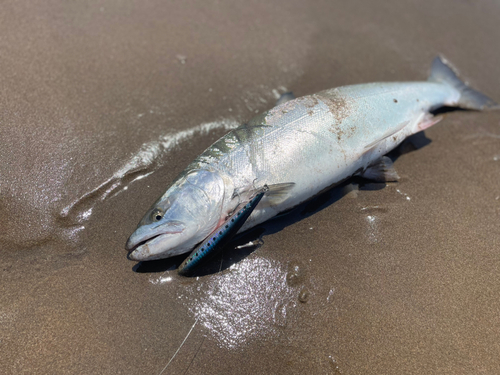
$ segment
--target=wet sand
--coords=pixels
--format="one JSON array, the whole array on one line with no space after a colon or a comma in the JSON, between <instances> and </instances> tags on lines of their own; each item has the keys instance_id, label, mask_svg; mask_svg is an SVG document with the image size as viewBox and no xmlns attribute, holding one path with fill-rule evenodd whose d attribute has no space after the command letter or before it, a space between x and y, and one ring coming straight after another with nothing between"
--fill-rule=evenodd
<instances>
[{"instance_id":1,"label":"wet sand","mask_svg":"<svg viewBox=\"0 0 500 375\"><path fill-rule=\"evenodd\" d=\"M182 278L173 269L183 259L138 266L127 259L124 244L145 211L193 158L232 127L273 106L276 93L292 90L299 96L342 85L367 82L425 80L432 60L439 52L448 58L473 87L500 101L499 3L494 1L422 1L348 2L305 1L233 3L228 1L138 2L80 2L76 5L56 0L50 2L4 1L0 15L0 372L7 374L158 374L169 364L163 374L403 374L500 373L500 299L500 112L453 112L394 154L401 182L384 185L355 181L302 206L283 219L262 226L250 236L262 236L263 246L226 251L218 264L224 270L196 278Z\"/></svg>"}]
</instances>

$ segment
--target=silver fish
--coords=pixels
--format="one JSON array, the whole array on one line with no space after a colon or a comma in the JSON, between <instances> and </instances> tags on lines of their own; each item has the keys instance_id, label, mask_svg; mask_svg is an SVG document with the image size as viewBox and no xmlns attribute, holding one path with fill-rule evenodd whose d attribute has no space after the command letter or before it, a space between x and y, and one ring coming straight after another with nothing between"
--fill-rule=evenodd
<instances>
[{"instance_id":1,"label":"silver fish","mask_svg":"<svg viewBox=\"0 0 500 375\"><path fill-rule=\"evenodd\" d=\"M431 111L443 106L480 110L499 107L491 99L467 86L444 59L438 57L433 61L430 78L425 82L405 82L361 84L336 88L291 100L257 116L248 123L230 132L213 144L191 163L147 212L125 246L130 251L129 258L138 261L165 258L190 251L221 225L241 204L249 201L262 186L268 185L271 193L274 185L278 187L275 194L266 194L239 231L244 231L273 217L309 199L322 191L356 175L379 180L394 180L398 178L389 159L383 156L398 145L407 137L431 126L442 118L432 116Z\"/></svg>"}]
</instances>

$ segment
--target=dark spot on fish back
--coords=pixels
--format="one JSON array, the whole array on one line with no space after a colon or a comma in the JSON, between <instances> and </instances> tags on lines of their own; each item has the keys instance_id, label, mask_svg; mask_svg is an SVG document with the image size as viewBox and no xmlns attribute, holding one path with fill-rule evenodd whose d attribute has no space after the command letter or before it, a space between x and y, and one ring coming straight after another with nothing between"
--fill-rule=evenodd
<instances>
[{"instance_id":1,"label":"dark spot on fish back","mask_svg":"<svg viewBox=\"0 0 500 375\"><path fill-rule=\"evenodd\" d=\"M397 99L393 99L394 103L398 103Z\"/></svg>"}]
</instances>

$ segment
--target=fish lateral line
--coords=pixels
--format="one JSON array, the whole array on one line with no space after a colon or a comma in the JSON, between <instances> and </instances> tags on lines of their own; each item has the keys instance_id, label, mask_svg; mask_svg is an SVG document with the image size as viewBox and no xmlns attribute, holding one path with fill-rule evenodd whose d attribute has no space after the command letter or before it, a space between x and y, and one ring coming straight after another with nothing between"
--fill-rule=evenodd
<instances>
[{"instance_id":1,"label":"fish lateral line","mask_svg":"<svg viewBox=\"0 0 500 375\"><path fill-rule=\"evenodd\" d=\"M198 267L200 262L210 258L225 246L237 233L249 217L264 196L269 190L268 186L264 185L252 199L242 207L238 209L230 216L193 250L178 268L178 274L188 276Z\"/></svg>"}]
</instances>

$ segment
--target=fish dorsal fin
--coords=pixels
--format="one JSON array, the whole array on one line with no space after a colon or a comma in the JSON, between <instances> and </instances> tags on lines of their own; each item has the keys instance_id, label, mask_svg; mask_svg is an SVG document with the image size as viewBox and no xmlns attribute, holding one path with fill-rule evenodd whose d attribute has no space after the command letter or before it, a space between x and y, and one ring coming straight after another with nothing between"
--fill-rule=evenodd
<instances>
[{"instance_id":1,"label":"fish dorsal fin","mask_svg":"<svg viewBox=\"0 0 500 375\"><path fill-rule=\"evenodd\" d=\"M390 137L398 132L407 126L410 122L411 121L405 121L401 123L395 128L392 128L387 131L376 140L372 142L364 147L366 150L370 149L385 139Z\"/></svg>"},{"instance_id":2,"label":"fish dorsal fin","mask_svg":"<svg viewBox=\"0 0 500 375\"><path fill-rule=\"evenodd\" d=\"M388 156L384 156L372 164L364 171L359 175L362 177L373 181L380 182L385 182L398 181L400 178L398 174L394 168L392 160Z\"/></svg>"}]
</instances>

